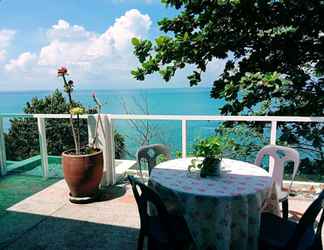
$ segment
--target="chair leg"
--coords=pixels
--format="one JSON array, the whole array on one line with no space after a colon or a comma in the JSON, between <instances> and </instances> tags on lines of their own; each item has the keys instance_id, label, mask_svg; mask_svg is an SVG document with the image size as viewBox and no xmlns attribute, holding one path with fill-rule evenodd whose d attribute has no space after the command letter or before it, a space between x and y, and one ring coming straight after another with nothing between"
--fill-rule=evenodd
<instances>
[{"instance_id":1,"label":"chair leg","mask_svg":"<svg viewBox=\"0 0 324 250\"><path fill-rule=\"evenodd\" d=\"M179 250L177 249L169 248L171 247L160 242L154 240L148 237L147 244L147 250Z\"/></svg>"},{"instance_id":2,"label":"chair leg","mask_svg":"<svg viewBox=\"0 0 324 250\"><path fill-rule=\"evenodd\" d=\"M283 219L287 220L288 218L288 211L289 213L288 206L288 199L286 199L282 201L282 207Z\"/></svg>"},{"instance_id":3,"label":"chair leg","mask_svg":"<svg viewBox=\"0 0 324 250\"><path fill-rule=\"evenodd\" d=\"M141 231L140 230L137 246L137 250L143 250L144 248L144 233Z\"/></svg>"}]
</instances>

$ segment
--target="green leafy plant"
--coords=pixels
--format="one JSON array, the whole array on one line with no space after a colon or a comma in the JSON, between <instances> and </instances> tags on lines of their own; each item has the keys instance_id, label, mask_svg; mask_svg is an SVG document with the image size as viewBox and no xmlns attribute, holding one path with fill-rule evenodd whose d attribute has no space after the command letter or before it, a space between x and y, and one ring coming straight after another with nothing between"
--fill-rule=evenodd
<instances>
[{"instance_id":1,"label":"green leafy plant","mask_svg":"<svg viewBox=\"0 0 324 250\"><path fill-rule=\"evenodd\" d=\"M157 158L156 160L157 164L167 161L168 159L165 155L161 154L160 154Z\"/></svg>"},{"instance_id":2,"label":"green leafy plant","mask_svg":"<svg viewBox=\"0 0 324 250\"><path fill-rule=\"evenodd\" d=\"M217 159L221 160L223 156L223 149L222 140L219 138L221 137L213 136L208 138L200 140L194 145L194 149L193 154L197 157L204 157Z\"/></svg>"},{"instance_id":3,"label":"green leafy plant","mask_svg":"<svg viewBox=\"0 0 324 250\"><path fill-rule=\"evenodd\" d=\"M200 169L200 173L201 177L205 177L208 175L219 175L220 169L220 162L228 149L233 147L233 141L227 138L218 136L212 136L205 139L199 140L193 147L193 155L197 157L204 157L203 162L197 165L196 162L192 162L188 169L190 171L192 167L197 167Z\"/></svg>"},{"instance_id":4,"label":"green leafy plant","mask_svg":"<svg viewBox=\"0 0 324 250\"><path fill-rule=\"evenodd\" d=\"M11 125L7 133L5 133L6 153L7 159L17 161L25 159L35 155L39 154L39 144L37 122L34 118L14 118L10 120ZM74 146L74 141L71 132L70 123L68 119L47 119L45 124L46 128L47 146L48 154L57 156ZM23 109L24 113L29 114L65 114L70 112L70 105L60 90L56 90L48 96L41 98L34 97L34 98L26 103ZM115 157L118 159L122 158L125 150L125 146L124 137L116 131L114 131L115 151ZM88 133L87 122L85 119L81 119L80 124L80 140L82 146L88 143ZM86 113L91 114L98 112L93 109L87 109L80 103L78 103L79 106L84 108Z\"/></svg>"}]
</instances>

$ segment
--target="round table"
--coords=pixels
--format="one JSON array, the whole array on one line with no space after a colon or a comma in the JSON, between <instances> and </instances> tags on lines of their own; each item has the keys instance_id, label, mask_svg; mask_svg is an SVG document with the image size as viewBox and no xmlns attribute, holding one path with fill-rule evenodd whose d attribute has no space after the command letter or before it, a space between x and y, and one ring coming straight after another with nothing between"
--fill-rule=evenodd
<instances>
[{"instance_id":1,"label":"round table","mask_svg":"<svg viewBox=\"0 0 324 250\"><path fill-rule=\"evenodd\" d=\"M201 250L208 249L226 250L233 249L248 250L258 249L258 239L260 220L261 207L268 194L272 186L272 180L268 172L261 168L255 165L240 161L228 159L223 159L221 163L222 173L220 177L213 177L201 178L198 172L194 173L189 173L187 169L193 158L188 158L184 159L178 159L164 162L158 165L152 170L149 184L159 193L167 208L184 216L197 248Z\"/></svg>"}]
</instances>

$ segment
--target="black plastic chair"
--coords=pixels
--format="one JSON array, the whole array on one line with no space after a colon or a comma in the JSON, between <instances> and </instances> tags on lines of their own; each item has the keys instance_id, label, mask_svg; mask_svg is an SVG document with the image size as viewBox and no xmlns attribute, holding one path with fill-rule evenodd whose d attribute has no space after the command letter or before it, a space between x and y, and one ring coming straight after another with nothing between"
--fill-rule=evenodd
<instances>
[{"instance_id":1,"label":"black plastic chair","mask_svg":"<svg viewBox=\"0 0 324 250\"><path fill-rule=\"evenodd\" d=\"M322 250L322 239L321 234L324 217L324 212L322 212L316 231L314 231L314 225L317 217L324 208L324 191L322 191L319 196L308 208L298 223L267 213L263 213L261 217L261 225L259 246L259 250Z\"/></svg>"},{"instance_id":2,"label":"black plastic chair","mask_svg":"<svg viewBox=\"0 0 324 250\"><path fill-rule=\"evenodd\" d=\"M147 162L149 175L157 163L157 158L161 155L165 156L167 160L171 159L170 151L169 150L165 145L161 144L152 144L150 145L146 145L139 148L136 154L137 162L137 163L139 167L141 175L142 173L142 161L144 160Z\"/></svg>"},{"instance_id":3,"label":"black plastic chair","mask_svg":"<svg viewBox=\"0 0 324 250\"><path fill-rule=\"evenodd\" d=\"M145 236L148 240L148 250L182 250L189 249L193 245L191 236L185 221L183 217L170 215L158 194L152 189L136 179L132 176L128 176L138 207L140 218L141 227L140 230L137 249L142 250L144 246ZM148 212L148 205L155 207L156 215L150 215Z\"/></svg>"}]
</instances>

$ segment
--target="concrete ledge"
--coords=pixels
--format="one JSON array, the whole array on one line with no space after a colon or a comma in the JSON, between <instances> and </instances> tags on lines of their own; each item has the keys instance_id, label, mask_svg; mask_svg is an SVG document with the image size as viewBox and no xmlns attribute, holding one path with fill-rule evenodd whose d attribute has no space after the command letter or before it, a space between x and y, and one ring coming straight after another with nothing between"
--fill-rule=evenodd
<instances>
[{"instance_id":1,"label":"concrete ledge","mask_svg":"<svg viewBox=\"0 0 324 250\"><path fill-rule=\"evenodd\" d=\"M304 192L317 193L322 192L320 191L324 189L324 183L316 182L310 182L294 181L292 187L292 191L299 192ZM284 181L283 184L284 188L288 188L290 184L290 181Z\"/></svg>"},{"instance_id":2,"label":"concrete ledge","mask_svg":"<svg viewBox=\"0 0 324 250\"><path fill-rule=\"evenodd\" d=\"M121 180L125 175L126 174L128 173L129 169L136 165L136 161L134 160L115 160L116 168L116 178L117 182Z\"/></svg>"}]
</instances>

